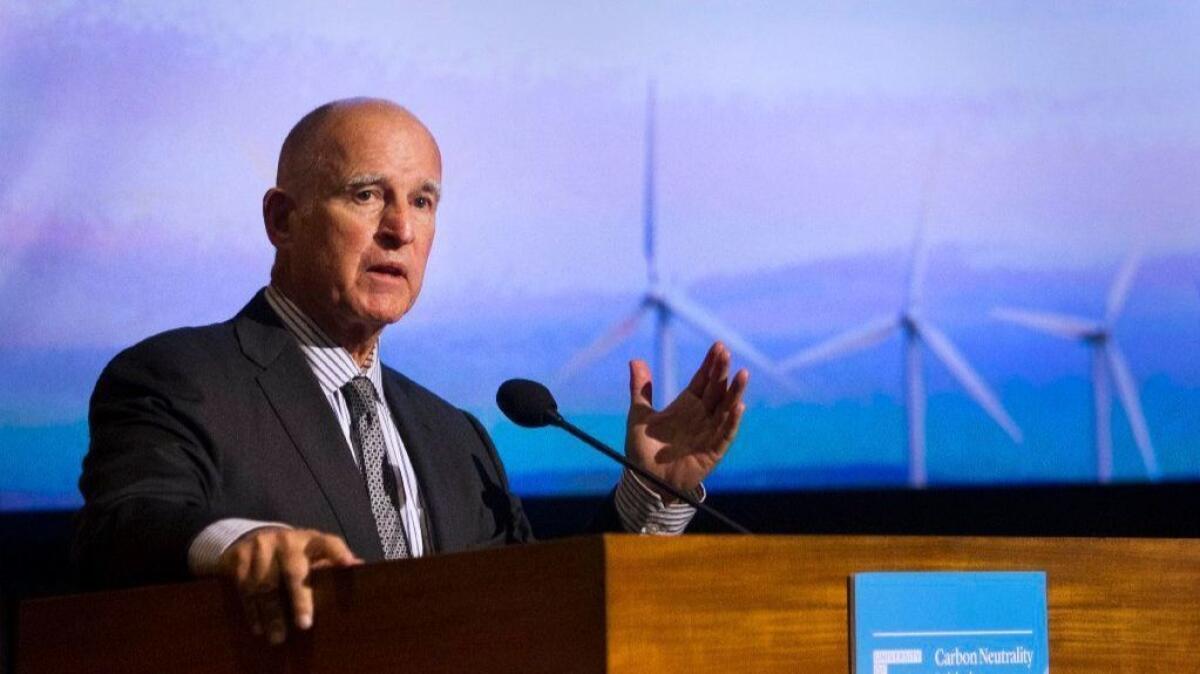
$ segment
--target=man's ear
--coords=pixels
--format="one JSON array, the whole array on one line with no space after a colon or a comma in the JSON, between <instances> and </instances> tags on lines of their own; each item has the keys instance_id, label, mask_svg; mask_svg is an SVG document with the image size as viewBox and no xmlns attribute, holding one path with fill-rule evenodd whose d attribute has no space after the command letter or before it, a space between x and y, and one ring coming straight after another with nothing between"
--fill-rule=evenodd
<instances>
[{"instance_id":1,"label":"man's ear","mask_svg":"<svg viewBox=\"0 0 1200 674\"><path fill-rule=\"evenodd\" d=\"M264 194L262 206L264 223L269 240L277 248L288 240L292 234L290 216L296 210L296 203L288 194L278 187L273 187Z\"/></svg>"}]
</instances>

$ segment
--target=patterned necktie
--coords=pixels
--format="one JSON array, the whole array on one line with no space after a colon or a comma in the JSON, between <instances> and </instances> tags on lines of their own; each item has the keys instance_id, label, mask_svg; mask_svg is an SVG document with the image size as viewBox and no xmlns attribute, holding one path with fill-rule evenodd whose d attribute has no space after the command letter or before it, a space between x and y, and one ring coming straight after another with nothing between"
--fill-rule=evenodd
<instances>
[{"instance_id":1,"label":"patterned necktie","mask_svg":"<svg viewBox=\"0 0 1200 674\"><path fill-rule=\"evenodd\" d=\"M356 376L341 389L347 400L351 416L351 435L359 454L361 467L369 495L373 515L386 559L408 558L409 552L398 510L399 498L393 499L385 483L385 444L381 423L376 409L373 384L365 376ZM393 486L396 480L390 480Z\"/></svg>"}]
</instances>

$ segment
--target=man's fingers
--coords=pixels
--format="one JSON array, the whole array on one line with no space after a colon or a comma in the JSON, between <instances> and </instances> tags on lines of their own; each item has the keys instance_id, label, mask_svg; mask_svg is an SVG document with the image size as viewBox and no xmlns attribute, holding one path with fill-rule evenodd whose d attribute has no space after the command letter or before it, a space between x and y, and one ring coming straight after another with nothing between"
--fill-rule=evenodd
<instances>
[{"instance_id":1,"label":"man's fingers","mask_svg":"<svg viewBox=\"0 0 1200 674\"><path fill-rule=\"evenodd\" d=\"M265 632L270 643L275 644L281 643L286 637L286 627L279 589L279 580L280 572L277 541L274 536L260 536L253 539L254 555L250 576L243 588L244 595L255 604L255 609L261 632Z\"/></svg>"},{"instance_id":2,"label":"man's fingers","mask_svg":"<svg viewBox=\"0 0 1200 674\"><path fill-rule=\"evenodd\" d=\"M745 410L745 405L742 401L743 394L748 384L749 374L747 370L742 369L734 377L726 397L722 402L721 409L722 420L716 435L717 441L721 446L720 452L723 453L735 437Z\"/></svg>"},{"instance_id":3,"label":"man's fingers","mask_svg":"<svg viewBox=\"0 0 1200 674\"><path fill-rule=\"evenodd\" d=\"M253 589L254 581L252 576L254 545L247 541L234 543L221 557L220 564L220 572L227 578L232 580L242 601L245 616L252 633L257 636L263 634L263 628L257 609L257 604L253 597Z\"/></svg>"},{"instance_id":4,"label":"man's fingers","mask_svg":"<svg viewBox=\"0 0 1200 674\"><path fill-rule=\"evenodd\" d=\"M710 369L713 361L722 346L720 342L715 342L708 350L701 364L694 374L686 389L690 393L698 398L702 398L708 383Z\"/></svg>"},{"instance_id":5,"label":"man's fingers","mask_svg":"<svg viewBox=\"0 0 1200 674\"><path fill-rule=\"evenodd\" d=\"M314 623L315 605L310 579L312 571L317 568L361 564L362 560L356 557L341 537L312 530L298 530L264 527L246 534L222 554L220 573L235 583L242 600L247 620L253 633L266 636L272 644L282 643L287 637L289 609L295 627L306 630Z\"/></svg>"},{"instance_id":6,"label":"man's fingers","mask_svg":"<svg viewBox=\"0 0 1200 674\"><path fill-rule=\"evenodd\" d=\"M283 579L291 605L294 625L300 629L308 629L313 623L313 594L309 583L310 563L305 549L296 547L287 550L281 564Z\"/></svg>"},{"instance_id":7,"label":"man's fingers","mask_svg":"<svg viewBox=\"0 0 1200 674\"><path fill-rule=\"evenodd\" d=\"M281 575L281 585L286 591L292 612L293 622L298 629L309 629L313 623L315 608L310 579L312 570L329 566L345 566L362 563L350 550L343 539L337 536L310 531L288 532L284 538L284 543L279 552L279 564Z\"/></svg>"},{"instance_id":8,"label":"man's fingers","mask_svg":"<svg viewBox=\"0 0 1200 674\"><path fill-rule=\"evenodd\" d=\"M262 636L264 633L263 623L259 615L257 599L255 595L245 594L240 594L246 619L249 624L252 633L256 636Z\"/></svg>"},{"instance_id":9,"label":"man's fingers","mask_svg":"<svg viewBox=\"0 0 1200 674\"><path fill-rule=\"evenodd\" d=\"M256 595L258 602L257 606L260 618L264 626L268 640L273 645L281 644L286 639L287 631L281 593L277 590Z\"/></svg>"},{"instance_id":10,"label":"man's fingers","mask_svg":"<svg viewBox=\"0 0 1200 674\"><path fill-rule=\"evenodd\" d=\"M721 347L711 362L709 378L701 398L705 411L710 414L714 412L725 394L728 383L728 375L731 359L731 354L724 346L717 344Z\"/></svg>"},{"instance_id":11,"label":"man's fingers","mask_svg":"<svg viewBox=\"0 0 1200 674\"><path fill-rule=\"evenodd\" d=\"M308 540L305 549L306 557L315 564L321 562L327 562L334 566L349 566L364 562L354 554L342 538L331 535L318 535Z\"/></svg>"},{"instance_id":12,"label":"man's fingers","mask_svg":"<svg viewBox=\"0 0 1200 674\"><path fill-rule=\"evenodd\" d=\"M736 435L743 417L745 409L744 403L738 403L724 419L718 431L718 435L720 439L720 444L718 452L719 457L723 455L731 445Z\"/></svg>"},{"instance_id":13,"label":"man's fingers","mask_svg":"<svg viewBox=\"0 0 1200 674\"><path fill-rule=\"evenodd\" d=\"M280 552L279 547L279 536L277 532L272 531L253 536L244 543L249 552L250 562L246 576L239 584L239 589L245 601L253 605L247 608L247 617L254 621L251 626L252 632L258 635L265 634L271 643L281 643L286 636L286 628L278 589L280 571L277 556Z\"/></svg>"},{"instance_id":14,"label":"man's fingers","mask_svg":"<svg viewBox=\"0 0 1200 674\"><path fill-rule=\"evenodd\" d=\"M259 579L258 609L269 643L274 645L281 644L286 638L287 630L283 598L280 588L280 581L282 573L280 556L281 552L277 544L270 547L270 558L267 566L266 576Z\"/></svg>"},{"instance_id":15,"label":"man's fingers","mask_svg":"<svg viewBox=\"0 0 1200 674\"><path fill-rule=\"evenodd\" d=\"M271 627L269 609L264 602L264 596L273 594L276 587L276 571L274 567L274 548L273 539L268 536L257 536L244 543L236 556L238 573L236 577L251 630L255 635L269 634Z\"/></svg>"},{"instance_id":16,"label":"man's fingers","mask_svg":"<svg viewBox=\"0 0 1200 674\"><path fill-rule=\"evenodd\" d=\"M251 594L258 594L276 589L278 585L278 571L276 563L277 542L273 536L264 535L256 537L251 541L252 549L251 563L248 576L246 590Z\"/></svg>"},{"instance_id":17,"label":"man's fingers","mask_svg":"<svg viewBox=\"0 0 1200 674\"><path fill-rule=\"evenodd\" d=\"M643 416L653 411L653 396L650 370L645 361L639 359L630 361L629 365L630 383L630 422L636 421L634 411L638 412L637 416Z\"/></svg>"},{"instance_id":18,"label":"man's fingers","mask_svg":"<svg viewBox=\"0 0 1200 674\"><path fill-rule=\"evenodd\" d=\"M744 393L748 385L749 375L749 371L743 368L736 373L730 385L726 403L732 408L733 405L740 403Z\"/></svg>"}]
</instances>

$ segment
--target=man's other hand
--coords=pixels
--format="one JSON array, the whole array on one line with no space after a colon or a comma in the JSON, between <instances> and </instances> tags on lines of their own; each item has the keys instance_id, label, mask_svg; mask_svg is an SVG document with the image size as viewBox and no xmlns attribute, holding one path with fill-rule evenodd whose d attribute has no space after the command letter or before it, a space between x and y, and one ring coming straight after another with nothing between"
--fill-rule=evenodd
<instances>
[{"instance_id":1,"label":"man's other hand","mask_svg":"<svg viewBox=\"0 0 1200 674\"><path fill-rule=\"evenodd\" d=\"M630 363L630 408L627 420L626 454L631 461L684 493L692 491L715 467L724 456L735 437L745 408L742 398L750 375L744 368L730 379L731 353L722 343L713 344L685 390L659 412L653 407L650 369L644 361L635 360ZM675 498L651 485L669 504Z\"/></svg>"},{"instance_id":2,"label":"man's other hand","mask_svg":"<svg viewBox=\"0 0 1200 674\"><path fill-rule=\"evenodd\" d=\"M249 625L254 635L265 635L271 644L283 643L287 634L287 614L289 605L294 626L302 631L312 626L314 612L313 594L309 581L310 571L335 566L350 566L363 563L350 550L341 537L312 530L301 530L278 527L266 527L253 530L242 536L221 555L218 573L233 582L241 596Z\"/></svg>"}]
</instances>

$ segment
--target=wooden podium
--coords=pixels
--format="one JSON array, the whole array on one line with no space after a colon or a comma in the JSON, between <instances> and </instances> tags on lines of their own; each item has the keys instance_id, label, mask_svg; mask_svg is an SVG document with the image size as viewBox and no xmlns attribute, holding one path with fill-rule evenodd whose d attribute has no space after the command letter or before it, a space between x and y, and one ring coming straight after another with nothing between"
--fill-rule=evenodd
<instances>
[{"instance_id":1,"label":"wooden podium","mask_svg":"<svg viewBox=\"0 0 1200 674\"><path fill-rule=\"evenodd\" d=\"M314 576L317 610L314 628L274 648L249 635L237 596L215 580L27 602L20 611L16 674L75 672L511 672L849 672L847 590L850 573L883 570L1046 570L1053 672L1183 672L1200 670L1195 650L1200 641L1200 541L1147 539L693 536L672 539L611 535L319 572Z\"/></svg>"}]
</instances>

